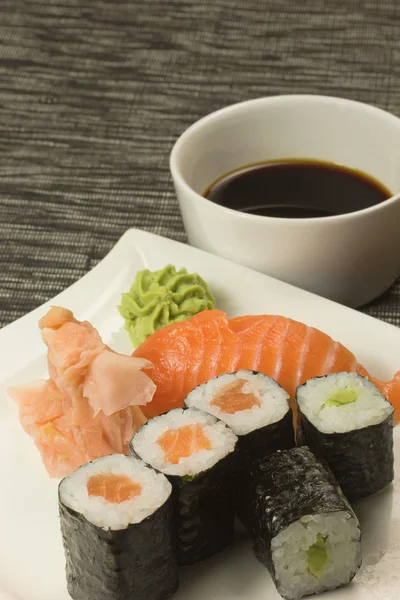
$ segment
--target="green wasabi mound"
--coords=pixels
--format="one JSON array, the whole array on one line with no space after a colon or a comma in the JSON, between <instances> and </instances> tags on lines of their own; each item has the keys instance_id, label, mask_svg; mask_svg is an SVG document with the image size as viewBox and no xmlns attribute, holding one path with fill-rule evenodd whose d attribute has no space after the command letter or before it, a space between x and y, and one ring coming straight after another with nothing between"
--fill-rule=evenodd
<instances>
[{"instance_id":1,"label":"green wasabi mound","mask_svg":"<svg viewBox=\"0 0 400 600\"><path fill-rule=\"evenodd\" d=\"M183 321L204 310L213 309L215 302L206 282L196 273L189 274L186 269L182 267L178 272L173 265L168 265L161 270L152 272L146 269L138 272L129 292L122 294L121 305L117 307L121 315L125 320L125 326L128 331L133 345L138 346L157 330L169 324Z\"/></svg>"},{"instance_id":2,"label":"green wasabi mound","mask_svg":"<svg viewBox=\"0 0 400 600\"><path fill-rule=\"evenodd\" d=\"M326 548L326 542L327 538L323 538L321 534L317 534L316 542L311 546L309 547L307 552L308 558L308 569L312 575L314 575L317 579L321 576L328 563L328 556Z\"/></svg>"},{"instance_id":3,"label":"green wasabi mound","mask_svg":"<svg viewBox=\"0 0 400 600\"><path fill-rule=\"evenodd\" d=\"M335 393L325 402L324 407L339 406L352 403L356 401L359 395L359 391L351 388L345 388L347 389L340 390Z\"/></svg>"}]
</instances>

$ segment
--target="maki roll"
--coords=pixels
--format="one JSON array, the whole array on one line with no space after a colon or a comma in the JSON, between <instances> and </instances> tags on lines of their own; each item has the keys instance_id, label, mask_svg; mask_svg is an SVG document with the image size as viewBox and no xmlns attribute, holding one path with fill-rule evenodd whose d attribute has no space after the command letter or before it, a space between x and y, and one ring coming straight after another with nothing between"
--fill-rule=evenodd
<instances>
[{"instance_id":1,"label":"maki roll","mask_svg":"<svg viewBox=\"0 0 400 600\"><path fill-rule=\"evenodd\" d=\"M232 477L234 465L234 453L237 441L237 437L225 423L204 412L192 408L188 409L174 409L147 422L136 434L131 442L131 452L156 469L165 474L174 487L177 536L177 555L179 565L188 565L212 556L232 542L233 535L234 511L232 497Z\"/></svg>"},{"instance_id":2,"label":"maki roll","mask_svg":"<svg viewBox=\"0 0 400 600\"><path fill-rule=\"evenodd\" d=\"M349 501L353 502L379 491L385 487L393 480L394 474L393 436L394 418L394 410L392 406L375 386L366 378L356 374L341 372L311 379L297 389L296 400L298 407L298 437L301 443L307 445L316 456L326 460Z\"/></svg>"},{"instance_id":3,"label":"maki roll","mask_svg":"<svg viewBox=\"0 0 400 600\"><path fill-rule=\"evenodd\" d=\"M178 589L178 575L174 544L172 487L166 478L148 467L140 461L131 457L115 454L84 465L62 480L59 486L59 505L61 528L65 553L68 590L73 600L163 600L168 598Z\"/></svg>"},{"instance_id":4,"label":"maki roll","mask_svg":"<svg viewBox=\"0 0 400 600\"><path fill-rule=\"evenodd\" d=\"M248 473L248 483L241 508L247 528L252 539L257 558L268 567L280 595L287 600L298 600L304 596L333 589L349 583L361 565L361 535L358 520L328 466L320 463L305 446L278 452L252 465Z\"/></svg>"},{"instance_id":5,"label":"maki roll","mask_svg":"<svg viewBox=\"0 0 400 600\"><path fill-rule=\"evenodd\" d=\"M292 448L295 444L292 413L289 403L289 394L272 378L264 374L249 370L241 370L233 373L221 375L199 386L189 393L185 401L186 406L201 409L213 415L226 423L238 437L238 466L246 467L249 462L262 458L280 449Z\"/></svg>"}]
</instances>

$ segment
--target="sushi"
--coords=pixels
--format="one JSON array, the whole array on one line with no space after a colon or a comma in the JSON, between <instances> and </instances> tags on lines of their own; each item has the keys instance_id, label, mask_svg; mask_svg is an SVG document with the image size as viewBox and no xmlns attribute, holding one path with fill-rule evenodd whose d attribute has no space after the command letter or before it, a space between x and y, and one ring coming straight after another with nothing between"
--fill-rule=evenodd
<instances>
[{"instance_id":1,"label":"sushi","mask_svg":"<svg viewBox=\"0 0 400 600\"><path fill-rule=\"evenodd\" d=\"M151 402L141 408L148 418L156 416L174 408L182 408L187 394L199 385L218 375L235 371L241 350L240 337L229 328L227 317L224 312L217 310L206 310L190 318L183 322L170 325L158 330L134 351L131 356L148 359L153 365L152 370L146 371L156 385L156 390Z\"/></svg>"},{"instance_id":2,"label":"sushi","mask_svg":"<svg viewBox=\"0 0 400 600\"><path fill-rule=\"evenodd\" d=\"M137 433L131 441L131 452L155 469L165 474L174 487L177 537L177 556L179 565L188 565L210 557L229 545L233 539L234 510L233 501L233 475L235 452L237 437L225 423L208 414L193 408L187 409L174 409L147 422Z\"/></svg>"},{"instance_id":3,"label":"sushi","mask_svg":"<svg viewBox=\"0 0 400 600\"><path fill-rule=\"evenodd\" d=\"M393 407L373 384L365 378L357 374L344 372L311 379L297 389L296 399L298 407L298 438L301 443L308 445L315 455L327 461L347 498L353 502L379 491L388 485L394 478L393 430Z\"/></svg>"},{"instance_id":4,"label":"sushi","mask_svg":"<svg viewBox=\"0 0 400 600\"><path fill-rule=\"evenodd\" d=\"M73 600L166 600L178 589L178 572L174 544L172 487L166 478L134 458L115 454L84 465L62 480L59 486L59 505L61 529L65 553L68 590Z\"/></svg>"},{"instance_id":5,"label":"sushi","mask_svg":"<svg viewBox=\"0 0 400 600\"><path fill-rule=\"evenodd\" d=\"M247 370L241 370L235 373L220 375L197 387L189 393L185 401L186 406L201 409L213 415L226 423L238 437L238 466L244 467L251 461L262 458L280 449L289 448L295 446L294 437L292 411L289 405L289 394L273 379L263 374Z\"/></svg>"},{"instance_id":6,"label":"sushi","mask_svg":"<svg viewBox=\"0 0 400 600\"><path fill-rule=\"evenodd\" d=\"M63 477L86 462L113 453L128 453L128 444L136 430L147 421L139 405L144 405L152 399L156 387L149 376L142 371L143 367L152 368L149 361L118 354L105 345L96 329L89 322L76 320L71 311L58 307L52 307L39 323L43 340L48 350L48 363L50 379L17 386L7 390L9 394L18 403L21 425L34 440L49 475L53 477Z\"/></svg>"},{"instance_id":7,"label":"sushi","mask_svg":"<svg viewBox=\"0 0 400 600\"><path fill-rule=\"evenodd\" d=\"M318 461L307 447L300 447L278 452L252 465L248 473L248 483L242 494L241 514L252 539L256 556L269 570L280 595L287 600L298 600L304 596L330 590L349 583L359 569L361 562L361 533L357 518L329 468Z\"/></svg>"},{"instance_id":8,"label":"sushi","mask_svg":"<svg viewBox=\"0 0 400 600\"><path fill-rule=\"evenodd\" d=\"M239 317L229 320L224 312L217 310L206 310L180 323L170 325L157 331L133 352L133 356L149 360L153 365L150 371L144 368L157 387L151 402L141 408L147 417L163 413L170 409L183 406L186 396L196 387L219 375L244 369L255 370L273 378L294 398L297 387L312 377L325 375L333 372L352 371L366 377L375 384L396 409L396 423L400 418L400 370L396 373L391 381L381 381L370 376L349 350L319 330L285 317L273 315L252 315Z\"/></svg>"}]
</instances>

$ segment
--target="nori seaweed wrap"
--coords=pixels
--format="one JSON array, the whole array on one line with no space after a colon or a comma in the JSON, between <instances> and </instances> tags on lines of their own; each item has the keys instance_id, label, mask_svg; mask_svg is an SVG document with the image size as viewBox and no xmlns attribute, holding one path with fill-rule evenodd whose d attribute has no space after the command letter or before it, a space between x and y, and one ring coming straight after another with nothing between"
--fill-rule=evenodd
<instances>
[{"instance_id":1,"label":"nori seaweed wrap","mask_svg":"<svg viewBox=\"0 0 400 600\"><path fill-rule=\"evenodd\" d=\"M174 493L178 564L189 565L212 556L230 544L233 539L234 511L233 502L233 471L235 464L235 450L237 438L227 425L211 415L195 409L175 409L158 417L153 418L141 428L130 443L131 453L166 475L173 487Z\"/></svg>"},{"instance_id":2,"label":"nori seaweed wrap","mask_svg":"<svg viewBox=\"0 0 400 600\"><path fill-rule=\"evenodd\" d=\"M65 554L68 591L74 600L167 600L178 588L178 572L175 551L175 536L173 526L173 507L172 488L164 476L152 470L136 459L120 455L112 455L83 465L59 484L59 514Z\"/></svg>"},{"instance_id":3,"label":"nori seaweed wrap","mask_svg":"<svg viewBox=\"0 0 400 600\"><path fill-rule=\"evenodd\" d=\"M200 385L189 393L185 401L186 406L201 409L213 415L226 423L238 437L237 460L237 467L244 468L253 461L261 459L280 449L287 449L295 446L292 411L289 404L289 394L272 378L256 371L243 369L237 372L220 375Z\"/></svg>"},{"instance_id":4,"label":"nori seaweed wrap","mask_svg":"<svg viewBox=\"0 0 400 600\"><path fill-rule=\"evenodd\" d=\"M240 515L251 536L257 558L268 567L279 593L288 600L297 600L305 595L317 593L346 584L353 578L361 563L360 531L357 518L328 467L317 460L306 446L278 452L252 465L247 474L247 484L241 495Z\"/></svg>"},{"instance_id":5,"label":"nori seaweed wrap","mask_svg":"<svg viewBox=\"0 0 400 600\"><path fill-rule=\"evenodd\" d=\"M394 409L375 386L364 377L353 373L337 373L322 377L313 378L297 389L296 399L298 406L298 442L308 445L314 454L327 462L349 501L354 502L381 490L393 480L394 474L393 436L394 418Z\"/></svg>"}]
</instances>

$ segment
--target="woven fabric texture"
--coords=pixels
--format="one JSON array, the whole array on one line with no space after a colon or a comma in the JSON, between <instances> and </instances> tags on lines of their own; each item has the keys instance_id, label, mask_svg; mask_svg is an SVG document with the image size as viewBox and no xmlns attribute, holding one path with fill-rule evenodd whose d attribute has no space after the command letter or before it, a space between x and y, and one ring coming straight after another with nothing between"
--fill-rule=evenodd
<instances>
[{"instance_id":1,"label":"woven fabric texture","mask_svg":"<svg viewBox=\"0 0 400 600\"><path fill-rule=\"evenodd\" d=\"M318 93L342 96L374 104L400 116L400 3L396 0L168 0L68 0L1 0L0 15L0 326L6 325L47 300L77 280L102 259L128 227L137 227L184 242L185 235L169 172L168 158L173 142L186 127L200 117L227 104L259 96L287 93ZM400 282L362 311L400 326Z\"/></svg>"}]
</instances>

